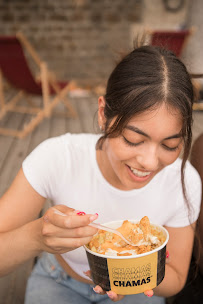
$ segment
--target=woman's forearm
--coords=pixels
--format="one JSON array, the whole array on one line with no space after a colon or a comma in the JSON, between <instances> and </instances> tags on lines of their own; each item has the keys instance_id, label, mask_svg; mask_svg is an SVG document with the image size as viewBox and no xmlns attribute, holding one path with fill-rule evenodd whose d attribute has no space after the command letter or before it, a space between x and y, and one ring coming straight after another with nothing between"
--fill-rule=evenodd
<instances>
[{"instance_id":1,"label":"woman's forearm","mask_svg":"<svg viewBox=\"0 0 203 304\"><path fill-rule=\"evenodd\" d=\"M42 252L42 249L40 243L41 219L38 219L14 230L13 231L3 232L0 233L0 276L6 275L17 268L21 264L26 261L36 256Z\"/></svg>"},{"instance_id":2,"label":"woman's forearm","mask_svg":"<svg viewBox=\"0 0 203 304\"><path fill-rule=\"evenodd\" d=\"M165 276L161 284L154 289L154 294L158 296L164 297L168 297L172 296L176 294L183 288L185 283L185 279L180 276L175 269L171 267L172 266L166 264Z\"/></svg>"}]
</instances>

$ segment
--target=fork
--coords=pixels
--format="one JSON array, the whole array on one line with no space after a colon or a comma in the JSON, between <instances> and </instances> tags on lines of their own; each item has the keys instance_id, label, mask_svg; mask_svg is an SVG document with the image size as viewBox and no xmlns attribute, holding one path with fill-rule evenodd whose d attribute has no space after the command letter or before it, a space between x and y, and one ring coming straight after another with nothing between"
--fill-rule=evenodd
<instances>
[{"instance_id":1,"label":"fork","mask_svg":"<svg viewBox=\"0 0 203 304\"><path fill-rule=\"evenodd\" d=\"M89 226L109 232L113 233L117 235L121 238L128 244L133 246L137 246L138 245L134 244L124 237L123 234L118 231L118 230L108 227L105 226L97 223L90 223ZM62 216L67 216L67 215L58 210L54 208L52 209L54 209L54 213L55 213Z\"/></svg>"},{"instance_id":2,"label":"fork","mask_svg":"<svg viewBox=\"0 0 203 304\"><path fill-rule=\"evenodd\" d=\"M138 245L134 244L124 237L124 235L117 230L109 227L107 227L103 225L96 223L90 223L89 226L95 227L95 228L104 230L108 232L110 232L117 235L121 238L128 244L133 246L137 246Z\"/></svg>"}]
</instances>

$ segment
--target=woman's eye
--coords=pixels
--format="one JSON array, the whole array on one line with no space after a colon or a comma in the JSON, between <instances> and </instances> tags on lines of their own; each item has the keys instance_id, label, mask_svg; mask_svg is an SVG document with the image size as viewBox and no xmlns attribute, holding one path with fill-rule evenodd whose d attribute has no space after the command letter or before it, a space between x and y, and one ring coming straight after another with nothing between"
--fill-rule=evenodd
<instances>
[{"instance_id":1,"label":"woman's eye","mask_svg":"<svg viewBox=\"0 0 203 304\"><path fill-rule=\"evenodd\" d=\"M164 148L165 149L169 151L176 151L178 148L178 146L174 147L168 147L167 145L163 144L162 145Z\"/></svg>"},{"instance_id":2,"label":"woman's eye","mask_svg":"<svg viewBox=\"0 0 203 304\"><path fill-rule=\"evenodd\" d=\"M131 142L128 140L123 136L123 138L126 144L130 146L137 146L141 144L142 142L143 144L143 141L136 143Z\"/></svg>"}]
</instances>

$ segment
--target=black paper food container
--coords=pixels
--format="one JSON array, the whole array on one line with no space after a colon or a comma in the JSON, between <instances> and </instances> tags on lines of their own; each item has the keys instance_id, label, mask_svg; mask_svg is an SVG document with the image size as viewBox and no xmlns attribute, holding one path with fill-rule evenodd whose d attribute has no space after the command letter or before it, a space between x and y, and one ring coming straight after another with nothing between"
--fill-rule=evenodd
<instances>
[{"instance_id":1,"label":"black paper food container","mask_svg":"<svg viewBox=\"0 0 203 304\"><path fill-rule=\"evenodd\" d=\"M154 288L160 284L164 277L165 273L166 245L168 243L169 237L168 231L163 227L159 225L151 224L151 226L159 231L162 231L165 237L164 243L159 247L149 252L137 255L127 256L118 256L104 255L91 251L86 245L85 248L90 268L93 281L96 285L100 285L105 291L111 290L119 294L125 295L130 294L137 294ZM106 223L103 225L115 228L122 226L123 220L119 221ZM129 220L130 222L137 223L137 220Z\"/></svg>"}]
</instances>

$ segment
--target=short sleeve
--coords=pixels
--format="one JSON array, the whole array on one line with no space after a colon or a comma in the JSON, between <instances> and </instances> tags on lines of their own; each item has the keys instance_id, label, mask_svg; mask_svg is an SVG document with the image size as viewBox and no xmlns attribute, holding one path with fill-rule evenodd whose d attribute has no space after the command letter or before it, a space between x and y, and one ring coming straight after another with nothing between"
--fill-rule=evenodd
<instances>
[{"instance_id":1,"label":"short sleeve","mask_svg":"<svg viewBox=\"0 0 203 304\"><path fill-rule=\"evenodd\" d=\"M63 143L62 137L54 137L56 138L51 138L44 141L31 152L22 163L22 168L25 176L28 181L33 188L42 196L46 198L51 198L53 189L56 190L56 186L59 181L59 177L65 165L63 156L64 152Z\"/></svg>"},{"instance_id":2,"label":"short sleeve","mask_svg":"<svg viewBox=\"0 0 203 304\"><path fill-rule=\"evenodd\" d=\"M185 183L187 199L187 203L185 200L183 194L182 187L177 196L176 205L173 214L168 221L167 220L166 226L171 227L184 227L189 225L197 220L199 215L201 203L202 191L202 184L201 179L198 173L194 167L188 162L187 167L185 171Z\"/></svg>"}]
</instances>

